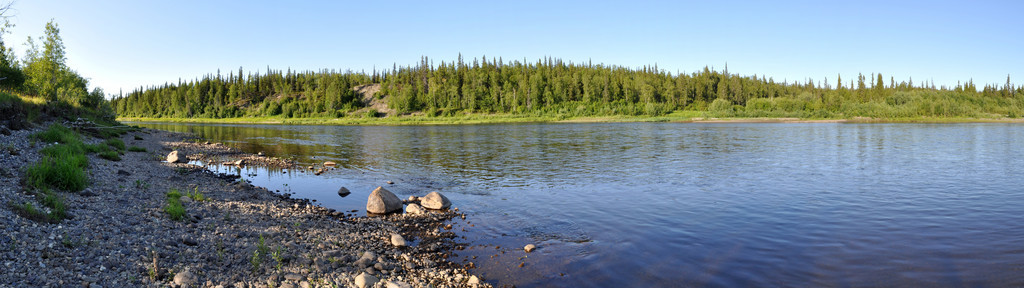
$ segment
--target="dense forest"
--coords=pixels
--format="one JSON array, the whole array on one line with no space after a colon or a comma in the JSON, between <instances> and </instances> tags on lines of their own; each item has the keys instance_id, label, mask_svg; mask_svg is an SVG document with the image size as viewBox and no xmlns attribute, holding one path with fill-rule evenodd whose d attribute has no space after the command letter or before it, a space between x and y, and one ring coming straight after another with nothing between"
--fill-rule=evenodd
<instances>
[{"instance_id":1,"label":"dense forest","mask_svg":"<svg viewBox=\"0 0 1024 288\"><path fill-rule=\"evenodd\" d=\"M886 78L881 74L857 75L848 80L838 74L834 80L787 82L761 76L742 76L706 67L698 72L673 74L653 66L634 68L587 63L574 63L548 58L532 62L485 57L467 62L460 55L457 61L434 63L424 56L416 66L400 67L370 73L342 72L332 70L299 72L267 69L265 73L230 72L225 76L220 72L194 80L138 89L126 95L118 95L111 102L120 117L179 118L233 118L256 117L309 118L373 117L404 115L451 116L471 114L517 114L569 117L624 115L657 116L680 110L699 111L710 117L781 117L826 118L872 117L881 118L932 117L1016 118L1024 115L1024 87L1015 87L1008 77L1005 85L986 85L980 89L970 80L953 87L937 87L933 84ZM375 85L374 94L364 96L353 89L362 85ZM375 100L388 105L385 109L365 107Z\"/></svg>"}]
</instances>

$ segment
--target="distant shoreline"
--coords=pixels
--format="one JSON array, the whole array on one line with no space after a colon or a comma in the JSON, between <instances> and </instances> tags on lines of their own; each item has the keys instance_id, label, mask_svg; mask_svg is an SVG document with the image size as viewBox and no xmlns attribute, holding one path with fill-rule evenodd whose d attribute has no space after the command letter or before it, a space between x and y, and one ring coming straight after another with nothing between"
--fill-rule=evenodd
<instances>
[{"instance_id":1,"label":"distant shoreline","mask_svg":"<svg viewBox=\"0 0 1024 288\"><path fill-rule=\"evenodd\" d=\"M859 117L835 119L825 119L778 117L748 118L674 116L672 115L653 117L622 116L584 117L542 117L501 114L491 115L477 114L463 116L441 117L407 116L394 116L375 118L292 118L270 117L235 118L151 118L129 117L117 118L117 121L128 122L153 122L176 123L211 124L295 125L342 125L391 126L414 125L453 125L486 124L541 123L625 123L648 122L683 123L1024 123L1024 119L1020 118L917 117L909 118L879 118Z\"/></svg>"}]
</instances>

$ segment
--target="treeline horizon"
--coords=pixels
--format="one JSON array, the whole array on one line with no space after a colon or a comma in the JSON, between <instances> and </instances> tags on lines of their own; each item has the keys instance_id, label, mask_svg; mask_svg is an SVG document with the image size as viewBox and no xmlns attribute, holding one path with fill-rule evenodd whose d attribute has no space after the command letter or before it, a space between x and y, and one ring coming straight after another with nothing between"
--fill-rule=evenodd
<instances>
[{"instance_id":1,"label":"treeline horizon","mask_svg":"<svg viewBox=\"0 0 1024 288\"><path fill-rule=\"evenodd\" d=\"M373 96L386 102L393 115L450 116L493 113L567 117L630 115L635 116L659 116L682 110L704 112L711 117L780 117L825 118L867 117L888 118L921 117L948 117L1015 118L1024 115L1024 86L1014 86L1008 76L1005 86L987 84L979 89L970 79L951 88L886 78L881 73L859 74L849 79L837 75L835 81L779 82L764 76L743 76L706 67L698 72L672 74L652 65L635 68L600 64L567 62L549 57L532 62L482 58L466 62L460 54L458 60L435 64L424 56L416 66L398 67L373 73L328 70L299 72L267 69L265 73L229 72L227 76L209 74L199 79L134 90L126 95L116 95L110 103L120 117L173 118L232 118L255 117L313 118L371 117L385 116L379 111L364 108L368 103L352 88L369 84L380 84L380 90Z\"/></svg>"}]
</instances>

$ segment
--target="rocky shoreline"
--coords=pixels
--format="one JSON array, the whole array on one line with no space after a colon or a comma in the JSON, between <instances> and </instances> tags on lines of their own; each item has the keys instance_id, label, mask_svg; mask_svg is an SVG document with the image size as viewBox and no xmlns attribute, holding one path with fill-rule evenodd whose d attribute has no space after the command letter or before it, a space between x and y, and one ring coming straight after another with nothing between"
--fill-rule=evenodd
<instances>
[{"instance_id":1,"label":"rocky shoreline","mask_svg":"<svg viewBox=\"0 0 1024 288\"><path fill-rule=\"evenodd\" d=\"M455 233L447 229L446 221L462 216L456 210L368 217L350 217L343 212L312 205L308 200L294 199L214 173L195 165L162 161L169 151L180 150L193 160L230 155L254 165L294 165L288 160L242 153L225 146L196 141L190 135L147 129L128 133L120 137L127 145L145 148L146 152L127 152L116 162L89 155L89 188L77 193L59 192L66 202L69 218L55 224L36 222L18 215L11 206L36 200L20 184L24 168L41 159L38 150L48 144L31 141L28 136L39 128L14 131L9 135L0 135L4 147L0 151L0 225L0 287L450 287L491 287L467 270L465 265L451 263L448 258L456 246ZM180 198L187 213L184 221L173 221L164 210L171 189L190 196ZM100 139L87 139L92 144Z\"/></svg>"}]
</instances>

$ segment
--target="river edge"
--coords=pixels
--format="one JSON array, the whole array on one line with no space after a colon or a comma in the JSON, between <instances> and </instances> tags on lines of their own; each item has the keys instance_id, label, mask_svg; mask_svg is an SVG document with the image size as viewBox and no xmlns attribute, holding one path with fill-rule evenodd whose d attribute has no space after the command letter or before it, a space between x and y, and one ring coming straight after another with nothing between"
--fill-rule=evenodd
<instances>
[{"instance_id":1,"label":"river edge","mask_svg":"<svg viewBox=\"0 0 1024 288\"><path fill-rule=\"evenodd\" d=\"M169 151L178 150L194 161L212 154L229 155L255 163L278 163L272 158L242 153L222 145L194 142L194 135L147 129L129 133L120 137L127 145L145 148L147 152L127 152L116 162L89 155L89 188L77 193L60 192L71 218L55 224L36 222L17 215L12 206L33 201L34 197L22 189L20 182L25 168L40 159L39 150L47 144L31 142L27 136L43 128L32 128L0 136L8 151L3 151L0 190L0 221L3 225L0 247L4 272L0 277L0 287L117 287L121 286L172 287L356 287L358 275L365 274L381 279L374 287L491 287L461 265L447 261L455 246L456 233L444 229L444 222L461 215L456 211L435 212L424 215L393 215L381 217L355 217L317 206L304 199L293 199L211 172L200 166L162 161ZM166 204L166 193L173 189L186 193L201 193L204 201L190 201L183 196L188 216L187 221L172 221L162 209ZM399 247L392 244L392 234L402 235L412 245ZM91 144L100 139L86 139Z\"/></svg>"},{"instance_id":2,"label":"river edge","mask_svg":"<svg viewBox=\"0 0 1024 288\"><path fill-rule=\"evenodd\" d=\"M867 117L840 118L832 119L777 117L745 118L716 117L674 116L643 117L631 116L580 117L544 117L501 115L471 115L464 117L444 117L392 116L376 118L298 118L263 117L255 118L151 118L125 117L116 119L122 122L188 123L195 124L235 124L258 125L319 125L342 126L397 126L420 125L456 125L501 124L560 123L625 123L648 122L683 123L937 123L1024 123L1024 118L978 118L956 117L873 118Z\"/></svg>"}]
</instances>

